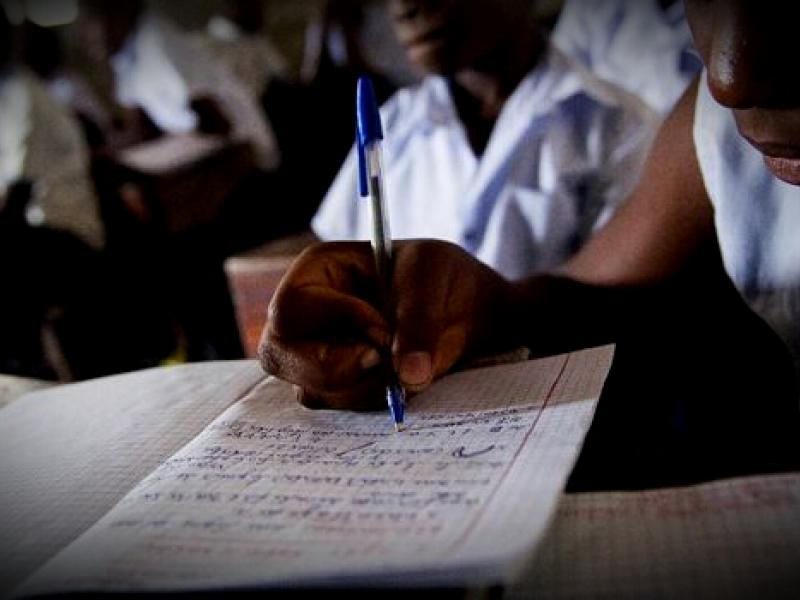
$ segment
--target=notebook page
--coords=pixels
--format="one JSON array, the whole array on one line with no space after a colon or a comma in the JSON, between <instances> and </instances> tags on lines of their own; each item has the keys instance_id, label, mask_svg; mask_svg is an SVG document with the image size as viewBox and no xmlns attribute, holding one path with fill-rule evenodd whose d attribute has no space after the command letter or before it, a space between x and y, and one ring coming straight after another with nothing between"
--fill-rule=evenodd
<instances>
[{"instance_id":1,"label":"notebook page","mask_svg":"<svg viewBox=\"0 0 800 600\"><path fill-rule=\"evenodd\" d=\"M227 407L264 377L254 360L225 363L212 363L157 369L105 378L32 393L18 399L0 412L0 597L96 521L140 480L192 438Z\"/></svg>"},{"instance_id":2,"label":"notebook page","mask_svg":"<svg viewBox=\"0 0 800 600\"><path fill-rule=\"evenodd\" d=\"M564 496L559 506L551 529L545 537L523 580L506 594L510 599L545 598L796 598L800 587L800 473L793 473L725 480L689 487L637 492L574 494Z\"/></svg>"},{"instance_id":3,"label":"notebook page","mask_svg":"<svg viewBox=\"0 0 800 600\"><path fill-rule=\"evenodd\" d=\"M607 347L534 361L479 369L451 375L414 399L407 416L408 431L395 434L386 414L307 410L296 403L287 385L275 380L265 381L138 485L100 522L29 581L24 592L94 589L190 589L239 586L349 583L455 585L488 582L509 574L526 552L531 551L549 519L587 431L613 352Z\"/></svg>"}]
</instances>

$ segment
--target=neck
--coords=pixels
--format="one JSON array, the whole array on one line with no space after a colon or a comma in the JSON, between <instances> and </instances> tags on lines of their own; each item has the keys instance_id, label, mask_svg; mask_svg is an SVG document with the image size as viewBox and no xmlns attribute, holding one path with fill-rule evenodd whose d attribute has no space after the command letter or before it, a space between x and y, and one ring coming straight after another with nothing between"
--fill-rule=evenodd
<instances>
[{"instance_id":1,"label":"neck","mask_svg":"<svg viewBox=\"0 0 800 600\"><path fill-rule=\"evenodd\" d=\"M529 71L537 64L545 46L545 40L533 23L521 23L521 27L505 36L504 42L499 44L487 55L467 68L459 70L451 79L451 87L454 103L460 119L464 127L471 147L477 157L482 156L491 136L495 124L506 101Z\"/></svg>"},{"instance_id":2,"label":"neck","mask_svg":"<svg viewBox=\"0 0 800 600\"><path fill-rule=\"evenodd\" d=\"M521 33L507 35L504 42L495 47L490 54L454 74L453 81L476 105L479 114L486 119L496 119L505 102L526 75L538 63L544 48L545 42L537 27L532 24L525 24Z\"/></svg>"}]
</instances>

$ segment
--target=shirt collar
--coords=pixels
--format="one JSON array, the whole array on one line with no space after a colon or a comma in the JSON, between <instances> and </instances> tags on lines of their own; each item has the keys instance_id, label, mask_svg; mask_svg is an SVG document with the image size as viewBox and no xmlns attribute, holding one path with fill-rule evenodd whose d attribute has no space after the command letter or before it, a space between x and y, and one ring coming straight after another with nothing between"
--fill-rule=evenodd
<instances>
[{"instance_id":1,"label":"shirt collar","mask_svg":"<svg viewBox=\"0 0 800 600\"><path fill-rule=\"evenodd\" d=\"M529 105L526 111L530 117L548 112L551 108L581 89L580 78L574 76L574 71L577 65L571 62L569 58L548 40L543 55L537 63L523 78L506 101L501 112L506 112L509 107L513 110L519 108L521 104ZM427 75L420 84L420 101L415 103L411 112L407 115L407 119L417 124L426 124L430 126L444 125L458 119L457 113L447 81L444 77L436 75Z\"/></svg>"}]
</instances>

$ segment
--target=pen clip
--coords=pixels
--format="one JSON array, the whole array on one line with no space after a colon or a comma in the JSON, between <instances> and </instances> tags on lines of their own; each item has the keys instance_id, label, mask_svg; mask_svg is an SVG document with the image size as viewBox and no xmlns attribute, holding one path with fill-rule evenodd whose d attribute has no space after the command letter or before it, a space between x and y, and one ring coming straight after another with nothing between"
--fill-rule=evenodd
<instances>
[{"instance_id":1,"label":"pen clip","mask_svg":"<svg viewBox=\"0 0 800 600\"><path fill-rule=\"evenodd\" d=\"M369 77L361 75L358 80L356 94L356 141L359 165L359 192L361 197L368 196L367 148L375 142L383 139L383 134L378 105L373 86Z\"/></svg>"}]
</instances>

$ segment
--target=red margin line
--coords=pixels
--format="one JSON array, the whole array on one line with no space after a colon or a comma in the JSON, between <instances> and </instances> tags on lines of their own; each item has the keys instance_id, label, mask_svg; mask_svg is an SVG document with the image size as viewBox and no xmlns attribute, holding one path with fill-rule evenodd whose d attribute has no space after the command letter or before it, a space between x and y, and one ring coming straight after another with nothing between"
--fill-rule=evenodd
<instances>
[{"instance_id":1,"label":"red margin line","mask_svg":"<svg viewBox=\"0 0 800 600\"><path fill-rule=\"evenodd\" d=\"M568 353L565 358L560 370L557 376L553 382L542 405L531 426L502 475L483 506L479 510L471 522L459 538L455 540L448 551L448 555L454 553L472 533L485 511L492 502L497 492L501 486L520 455L522 449L527 443L540 419L565 371L572 353Z\"/></svg>"}]
</instances>

